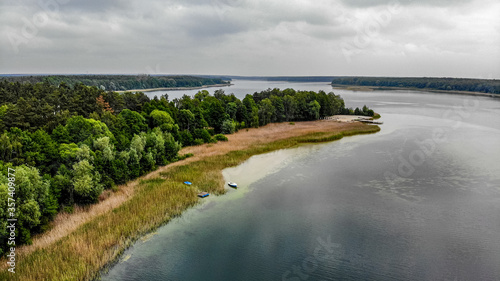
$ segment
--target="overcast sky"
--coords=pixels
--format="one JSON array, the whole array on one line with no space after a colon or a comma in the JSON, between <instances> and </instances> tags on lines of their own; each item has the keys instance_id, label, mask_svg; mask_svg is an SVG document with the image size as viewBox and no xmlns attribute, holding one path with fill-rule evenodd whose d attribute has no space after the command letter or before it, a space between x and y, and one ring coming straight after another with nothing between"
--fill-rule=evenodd
<instances>
[{"instance_id":1,"label":"overcast sky","mask_svg":"<svg viewBox=\"0 0 500 281\"><path fill-rule=\"evenodd\" d=\"M163 74L282 75L333 75L459 77L500 78L500 0L402 0L398 1L380 0L209 0L152 0L130 1L106 0L0 0L0 73L138 73Z\"/></svg>"}]
</instances>

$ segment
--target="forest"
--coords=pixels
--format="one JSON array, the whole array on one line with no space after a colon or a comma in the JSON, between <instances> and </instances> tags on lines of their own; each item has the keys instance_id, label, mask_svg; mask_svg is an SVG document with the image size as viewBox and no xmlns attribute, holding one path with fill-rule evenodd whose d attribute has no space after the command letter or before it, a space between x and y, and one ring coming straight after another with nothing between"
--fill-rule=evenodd
<instances>
[{"instance_id":1,"label":"forest","mask_svg":"<svg viewBox=\"0 0 500 281\"><path fill-rule=\"evenodd\" d=\"M30 83L33 84L42 82L46 82L56 86L64 82L68 86L72 87L78 83L81 83L87 86L94 86L107 91L120 91L159 88L194 87L199 87L208 85L225 84L230 84L220 78L212 77L180 76L181 75L172 76L150 75L37 75L35 76L5 76L0 79L10 82Z\"/></svg>"},{"instance_id":2,"label":"forest","mask_svg":"<svg viewBox=\"0 0 500 281\"><path fill-rule=\"evenodd\" d=\"M303 82L308 83L306 82L315 83L326 82L330 83L335 76L220 76L221 79L239 79L246 80L269 81L275 81L298 82Z\"/></svg>"},{"instance_id":3,"label":"forest","mask_svg":"<svg viewBox=\"0 0 500 281\"><path fill-rule=\"evenodd\" d=\"M477 79L455 78L429 78L425 77L417 78L407 77L409 78L387 77L334 77L332 81L333 86L339 85L346 86L359 86L382 87L413 88L431 90L454 91L462 91L477 92L493 94L500 94L500 80L494 79Z\"/></svg>"},{"instance_id":4,"label":"forest","mask_svg":"<svg viewBox=\"0 0 500 281\"><path fill-rule=\"evenodd\" d=\"M80 83L70 86L63 82L58 85L53 85L47 81L35 84L1 81L0 86L0 223L0 256L6 253L8 236L6 225L11 210L7 203L10 196L15 197L16 245L29 244L34 234L46 231L58 212L72 212L74 206L96 203L104 189L116 190L116 185L125 183L159 167L186 157L177 155L181 147L228 140L223 134L230 134L243 128L263 126L272 122L281 122L315 120L336 114L360 114L373 116L373 110L366 108L347 109L342 98L334 93L272 89L249 94L242 100L217 89L212 96L205 90L200 91L192 97L187 95L170 101L167 94L151 99L141 92L131 92L119 93ZM8 171L13 171L15 193L10 188Z\"/></svg>"}]
</instances>

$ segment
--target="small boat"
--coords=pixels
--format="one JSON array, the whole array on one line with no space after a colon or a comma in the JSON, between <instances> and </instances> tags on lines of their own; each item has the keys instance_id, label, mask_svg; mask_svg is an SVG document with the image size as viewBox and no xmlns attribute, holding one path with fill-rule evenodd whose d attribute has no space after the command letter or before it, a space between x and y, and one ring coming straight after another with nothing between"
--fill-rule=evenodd
<instances>
[{"instance_id":1,"label":"small boat","mask_svg":"<svg viewBox=\"0 0 500 281\"><path fill-rule=\"evenodd\" d=\"M228 182L228 186L235 188L237 188L237 184L233 182Z\"/></svg>"},{"instance_id":2,"label":"small boat","mask_svg":"<svg viewBox=\"0 0 500 281\"><path fill-rule=\"evenodd\" d=\"M209 196L209 193L207 192L202 192L197 195L197 196L201 198L205 198L205 197Z\"/></svg>"},{"instance_id":3,"label":"small boat","mask_svg":"<svg viewBox=\"0 0 500 281\"><path fill-rule=\"evenodd\" d=\"M192 185L192 183L188 181L185 181L184 184L188 185Z\"/></svg>"}]
</instances>

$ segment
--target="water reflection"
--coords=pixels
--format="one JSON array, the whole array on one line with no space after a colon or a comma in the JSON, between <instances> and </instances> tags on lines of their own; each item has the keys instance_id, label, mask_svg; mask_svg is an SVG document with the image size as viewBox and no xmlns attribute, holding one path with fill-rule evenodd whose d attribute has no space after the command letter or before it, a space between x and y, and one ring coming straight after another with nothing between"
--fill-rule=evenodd
<instances>
[{"instance_id":1,"label":"water reflection","mask_svg":"<svg viewBox=\"0 0 500 281\"><path fill-rule=\"evenodd\" d=\"M352 92L339 90L349 105L359 106L365 103L383 115L382 131L374 135L356 136L330 143L279 151L254 157L240 166L223 171L226 178L239 183L239 188L223 196L208 198L203 204L158 230L158 234L146 242L139 241L124 254L131 257L113 267L103 280L306 280L339 280L497 280L500 275L500 166L497 161L500 157L500 102L496 99L478 97L476 107L463 111L465 102L474 97L398 92ZM314 256L320 240L330 242L332 252L323 250L323 260ZM442 132L440 141L436 141L436 132ZM444 115L448 108L456 115Z\"/></svg>"}]
</instances>

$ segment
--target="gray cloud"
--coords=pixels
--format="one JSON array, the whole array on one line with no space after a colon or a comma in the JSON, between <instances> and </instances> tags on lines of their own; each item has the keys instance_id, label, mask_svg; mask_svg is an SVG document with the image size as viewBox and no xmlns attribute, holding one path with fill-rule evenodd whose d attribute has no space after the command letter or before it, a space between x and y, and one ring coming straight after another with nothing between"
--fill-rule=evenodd
<instances>
[{"instance_id":1,"label":"gray cloud","mask_svg":"<svg viewBox=\"0 0 500 281\"><path fill-rule=\"evenodd\" d=\"M459 5L465 3L472 2L472 0L341 0L345 5L355 7L368 7L384 5L391 5L396 4L405 5L414 5L437 6L452 6Z\"/></svg>"},{"instance_id":2,"label":"gray cloud","mask_svg":"<svg viewBox=\"0 0 500 281\"><path fill-rule=\"evenodd\" d=\"M93 13L113 13L126 10L132 7L130 0L122 0L118 1L114 0L87 0L83 1L75 0L63 0L61 1L57 1L60 5L64 7L64 10L82 14Z\"/></svg>"},{"instance_id":3,"label":"gray cloud","mask_svg":"<svg viewBox=\"0 0 500 281\"><path fill-rule=\"evenodd\" d=\"M53 0L60 5L47 9L33 1L5 0L0 5L0 35L5 39L0 41L0 73L143 73L154 68L166 73L261 75L379 75L500 77L499 36L500 23L496 11L500 8L500 4L493 0L478 1L468 0L452 1L403 1L394 9L391 1L331 0L306 1L262 0L247 1L243 0L139 1L83 1Z\"/></svg>"}]
</instances>

